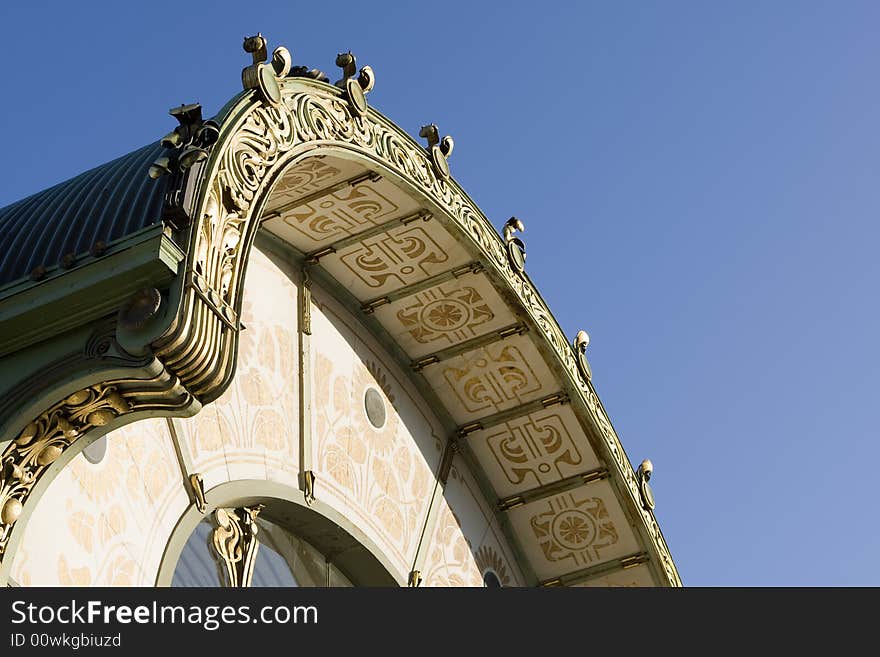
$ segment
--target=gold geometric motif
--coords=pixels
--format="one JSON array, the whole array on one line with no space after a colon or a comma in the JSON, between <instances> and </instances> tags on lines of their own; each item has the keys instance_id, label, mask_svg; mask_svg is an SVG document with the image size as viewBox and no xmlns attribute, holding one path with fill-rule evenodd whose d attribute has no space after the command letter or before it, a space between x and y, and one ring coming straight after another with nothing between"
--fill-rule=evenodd
<instances>
[{"instance_id":1,"label":"gold geometric motif","mask_svg":"<svg viewBox=\"0 0 880 657\"><path fill-rule=\"evenodd\" d=\"M400 231L395 234L387 233L365 240L353 251L342 256L341 261L369 287L380 288L390 279L396 280L401 286L421 280L436 272L427 270L426 266L440 264L448 260L448 256L423 228L416 226Z\"/></svg>"},{"instance_id":2,"label":"gold geometric motif","mask_svg":"<svg viewBox=\"0 0 880 657\"><path fill-rule=\"evenodd\" d=\"M521 483L529 476L533 476L535 485L540 485L551 480L564 477L560 464L575 466L582 462L581 454L574 443L561 417L557 414L551 414L543 417L526 416L508 421L487 437L487 443L509 482L516 485ZM548 477L554 469L556 474Z\"/></svg>"},{"instance_id":3,"label":"gold geometric motif","mask_svg":"<svg viewBox=\"0 0 880 657\"><path fill-rule=\"evenodd\" d=\"M411 302L397 313L397 318L417 342L427 344L442 338L450 345L477 336L476 327L493 319L494 315L477 290L472 287L468 286L447 291L440 287L416 294Z\"/></svg>"},{"instance_id":4,"label":"gold geometric motif","mask_svg":"<svg viewBox=\"0 0 880 657\"><path fill-rule=\"evenodd\" d=\"M600 550L612 546L618 542L618 533L610 519L602 498L592 497L579 500L571 493L549 499L547 503L548 510L530 518L531 527L540 545L547 561L556 562L568 559L573 562L573 567L584 567L600 558Z\"/></svg>"},{"instance_id":5,"label":"gold geometric motif","mask_svg":"<svg viewBox=\"0 0 880 657\"><path fill-rule=\"evenodd\" d=\"M336 240L362 231L367 228L389 219L399 210L399 206L383 195L368 183L363 183L338 191L297 207L285 216L283 221L310 239L320 242L330 239Z\"/></svg>"},{"instance_id":6,"label":"gold geometric motif","mask_svg":"<svg viewBox=\"0 0 880 657\"><path fill-rule=\"evenodd\" d=\"M277 200L298 198L325 188L330 180L342 172L340 170L316 158L310 158L286 172L282 179L275 187L272 195L274 204L278 205Z\"/></svg>"},{"instance_id":7,"label":"gold geometric motif","mask_svg":"<svg viewBox=\"0 0 880 657\"><path fill-rule=\"evenodd\" d=\"M541 383L517 347L511 345L503 348L497 357L493 357L486 348L481 351L481 355L467 362L463 368L449 367L443 373L445 378L467 411L473 413L486 410L501 411L502 407L510 402L522 403L523 397L541 390Z\"/></svg>"}]
</instances>

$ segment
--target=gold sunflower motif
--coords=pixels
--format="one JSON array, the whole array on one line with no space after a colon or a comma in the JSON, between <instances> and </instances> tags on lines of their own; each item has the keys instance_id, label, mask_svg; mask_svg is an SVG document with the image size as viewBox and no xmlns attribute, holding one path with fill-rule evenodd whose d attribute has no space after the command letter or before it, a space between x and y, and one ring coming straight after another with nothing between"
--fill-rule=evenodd
<instances>
[{"instance_id":1,"label":"gold sunflower motif","mask_svg":"<svg viewBox=\"0 0 880 657\"><path fill-rule=\"evenodd\" d=\"M603 500L598 497L579 498L571 493L552 498L546 502L545 510L530 518L530 525L546 559L551 562L570 559L579 566L585 566L597 560L601 551L617 543L619 539L617 531L609 516Z\"/></svg>"},{"instance_id":2,"label":"gold sunflower motif","mask_svg":"<svg viewBox=\"0 0 880 657\"><path fill-rule=\"evenodd\" d=\"M562 519L558 524L558 533L562 540L570 544L577 545L587 543L595 533L591 525L581 516L570 515Z\"/></svg>"},{"instance_id":3,"label":"gold sunflower motif","mask_svg":"<svg viewBox=\"0 0 880 657\"><path fill-rule=\"evenodd\" d=\"M458 306L447 302L443 302L433 306L426 314L429 321L436 326L446 328L457 325L461 322L464 316L463 310Z\"/></svg>"}]
</instances>

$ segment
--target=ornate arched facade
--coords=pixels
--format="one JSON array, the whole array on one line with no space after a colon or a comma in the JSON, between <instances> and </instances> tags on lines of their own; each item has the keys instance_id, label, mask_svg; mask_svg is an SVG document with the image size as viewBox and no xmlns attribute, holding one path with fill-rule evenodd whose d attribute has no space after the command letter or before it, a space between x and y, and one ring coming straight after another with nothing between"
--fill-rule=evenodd
<instances>
[{"instance_id":1,"label":"ornate arched facade","mask_svg":"<svg viewBox=\"0 0 880 657\"><path fill-rule=\"evenodd\" d=\"M209 549L226 584L245 585L271 546L288 563L304 555L354 585L642 585L681 584L652 510L649 461L634 471L593 388L584 334L566 338L525 272L521 221L512 218L499 234L450 176L451 139L426 125L423 147L366 103L374 72L341 54L342 79L333 85L292 62L282 47L269 59L262 36L244 42L255 62L243 71L244 90L207 122L196 105L171 110L180 125L156 147L148 147L0 211L0 224L8 230L0 300L2 387L0 391L0 581L21 584L171 584L192 533L205 521ZM40 248L43 260L20 255Z\"/></svg>"}]
</instances>

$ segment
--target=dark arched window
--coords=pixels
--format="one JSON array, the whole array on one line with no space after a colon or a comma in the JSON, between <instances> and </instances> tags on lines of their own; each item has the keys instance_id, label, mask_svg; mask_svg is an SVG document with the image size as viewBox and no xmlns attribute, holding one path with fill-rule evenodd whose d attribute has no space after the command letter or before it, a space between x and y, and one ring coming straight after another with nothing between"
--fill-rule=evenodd
<instances>
[{"instance_id":1,"label":"dark arched window","mask_svg":"<svg viewBox=\"0 0 880 657\"><path fill-rule=\"evenodd\" d=\"M254 520L258 528L256 536L258 542L249 586L258 587L349 587L353 585L348 578L317 549L302 538L265 518L258 517ZM224 563L212 546L212 535L217 527L211 519L207 518L198 524L184 546L173 575L172 586L186 587L190 586L215 587L227 585L223 575Z\"/></svg>"},{"instance_id":2,"label":"dark arched window","mask_svg":"<svg viewBox=\"0 0 880 657\"><path fill-rule=\"evenodd\" d=\"M501 588L502 585L498 577L493 570L487 570L483 576L484 586L490 588Z\"/></svg>"}]
</instances>

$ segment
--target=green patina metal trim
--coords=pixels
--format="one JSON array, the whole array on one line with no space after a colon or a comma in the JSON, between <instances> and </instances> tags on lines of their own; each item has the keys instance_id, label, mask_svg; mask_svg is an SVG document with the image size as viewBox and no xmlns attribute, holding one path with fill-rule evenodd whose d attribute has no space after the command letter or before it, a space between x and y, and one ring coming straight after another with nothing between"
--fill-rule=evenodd
<instances>
[{"instance_id":1,"label":"green patina metal trim","mask_svg":"<svg viewBox=\"0 0 880 657\"><path fill-rule=\"evenodd\" d=\"M592 579L614 572L622 571L640 565L647 565L650 560L647 554L643 552L639 552L591 567L571 572L554 579L542 581L540 586L570 586L583 583Z\"/></svg>"},{"instance_id":2,"label":"green patina metal trim","mask_svg":"<svg viewBox=\"0 0 880 657\"><path fill-rule=\"evenodd\" d=\"M87 257L90 252L100 252L106 245L160 221L164 197L169 185L168 181L153 181L146 174L148 165L163 149L158 143L153 143L82 173L73 178L0 209L0 285L16 282L34 273L37 278L56 267L70 266Z\"/></svg>"},{"instance_id":3,"label":"green patina metal trim","mask_svg":"<svg viewBox=\"0 0 880 657\"><path fill-rule=\"evenodd\" d=\"M527 327L522 323L516 323L494 331L462 342L455 345L426 355L413 362L412 366L415 370L420 370L429 366L504 340L509 337L527 332Z\"/></svg>"},{"instance_id":4,"label":"green patina metal trim","mask_svg":"<svg viewBox=\"0 0 880 657\"><path fill-rule=\"evenodd\" d=\"M506 511L526 504L571 490L583 487L588 484L609 478L610 474L606 467L600 467L558 480L549 484L533 488L505 498L498 502L499 507Z\"/></svg>"},{"instance_id":5,"label":"green patina metal trim","mask_svg":"<svg viewBox=\"0 0 880 657\"><path fill-rule=\"evenodd\" d=\"M185 254L162 230L162 225L155 225L129 236L108 250L107 254L62 275L28 287L0 301L0 335L5 336L0 346L0 357L54 337L81 325L113 313L133 294L140 289L148 286L160 289L167 287L176 276L179 262L183 260Z\"/></svg>"}]
</instances>

